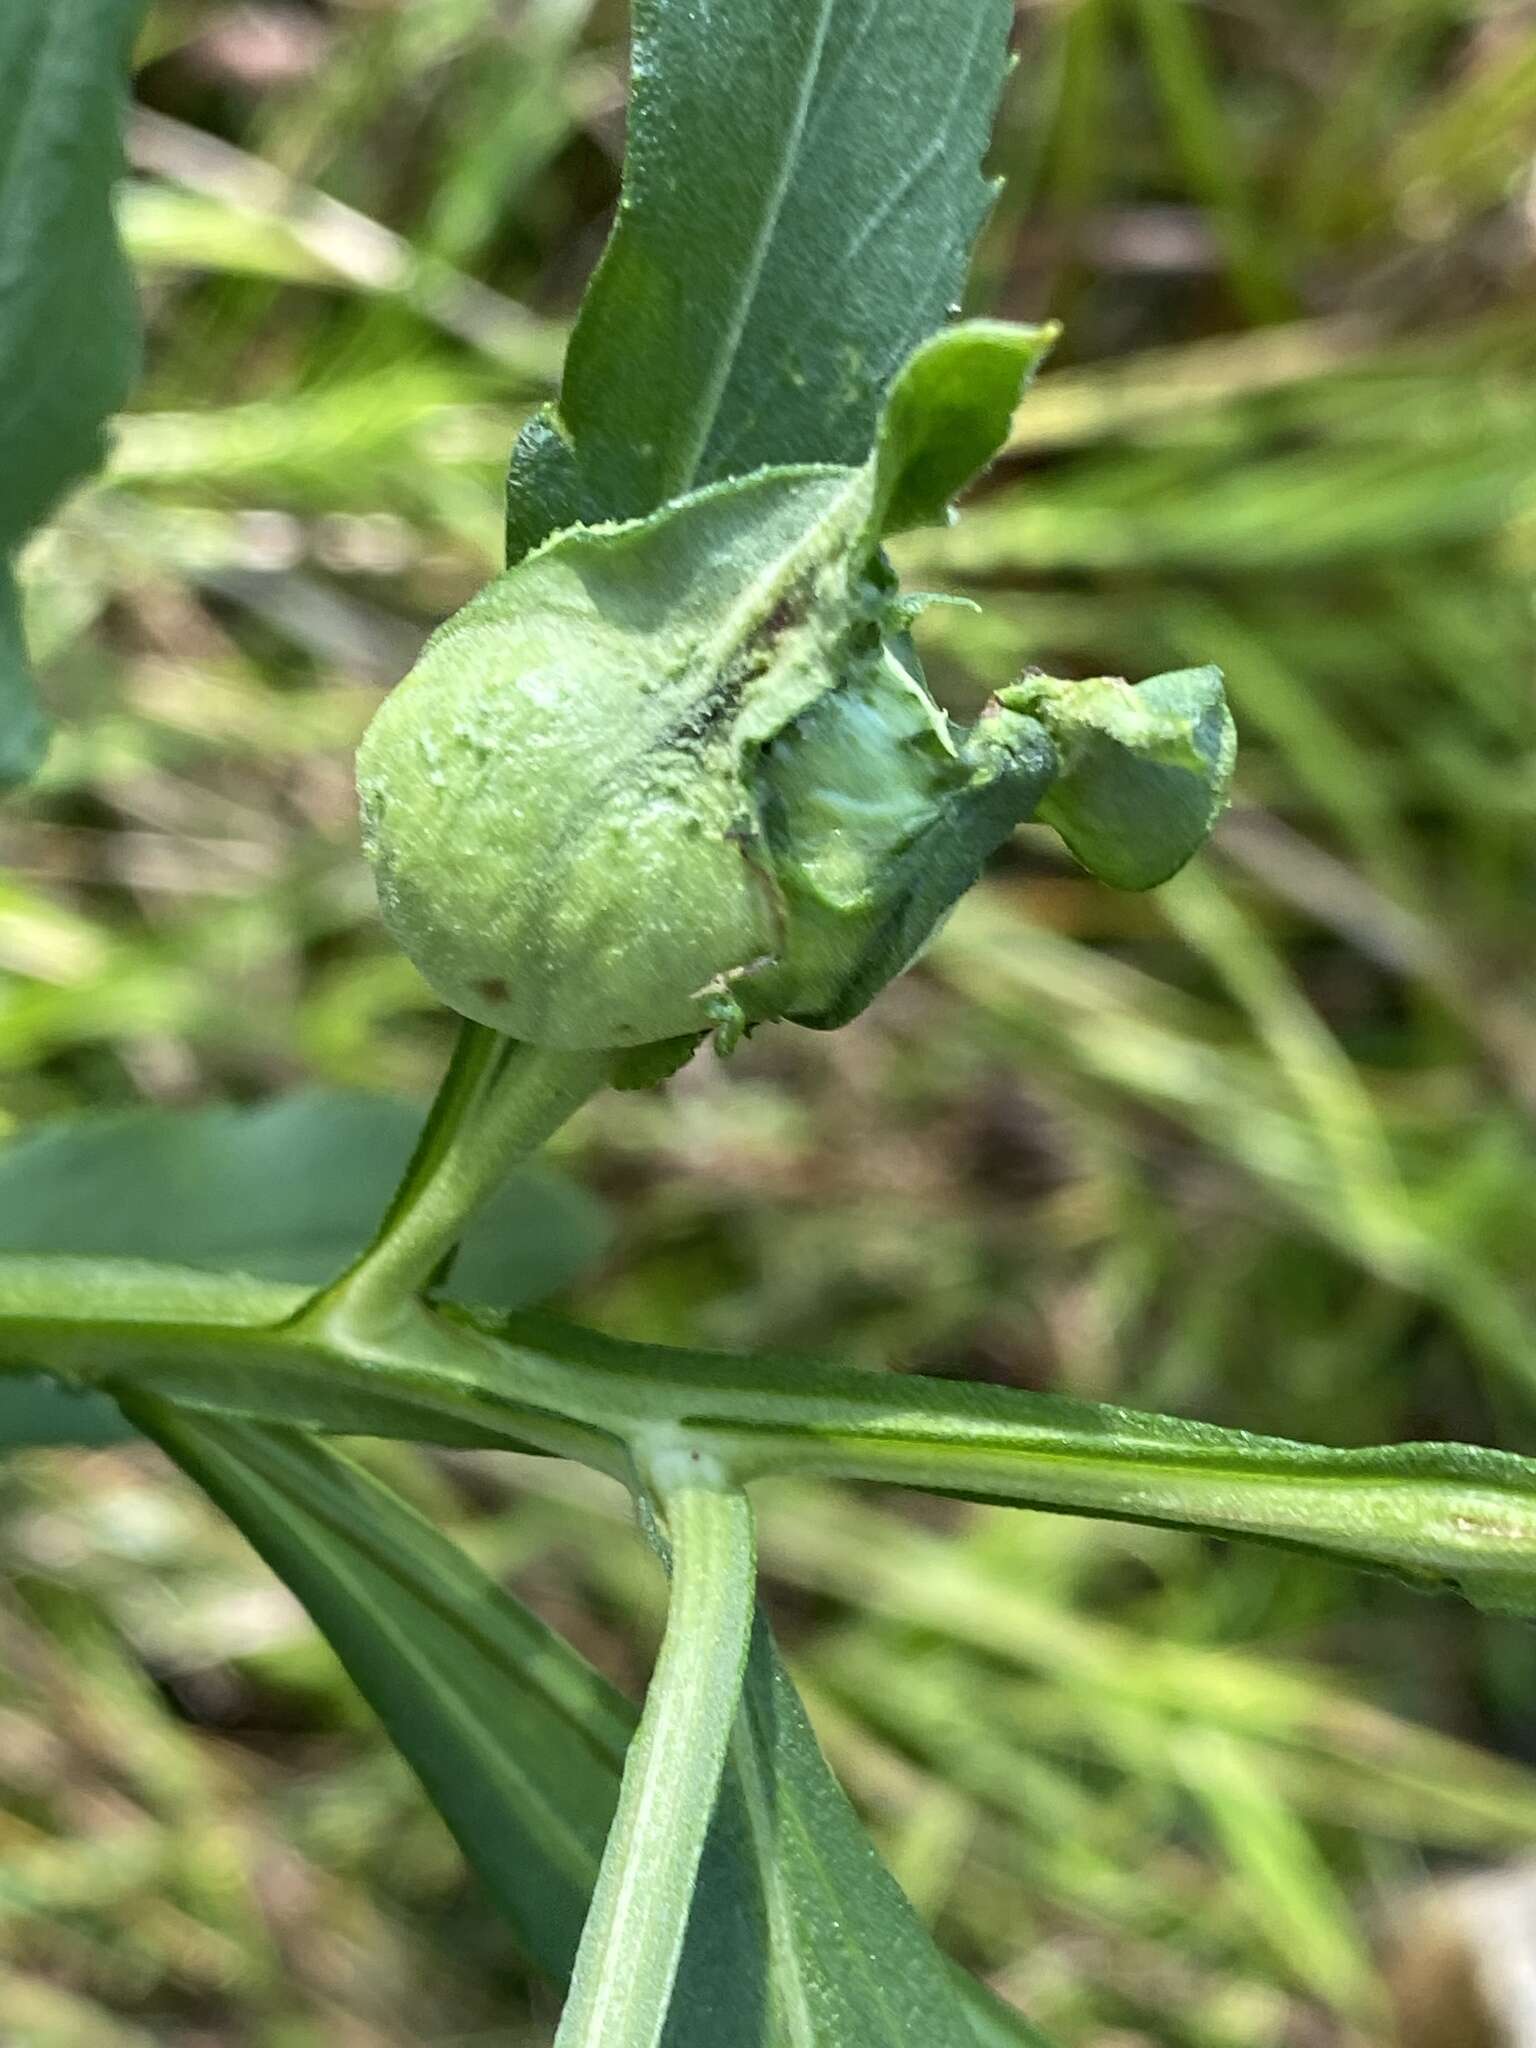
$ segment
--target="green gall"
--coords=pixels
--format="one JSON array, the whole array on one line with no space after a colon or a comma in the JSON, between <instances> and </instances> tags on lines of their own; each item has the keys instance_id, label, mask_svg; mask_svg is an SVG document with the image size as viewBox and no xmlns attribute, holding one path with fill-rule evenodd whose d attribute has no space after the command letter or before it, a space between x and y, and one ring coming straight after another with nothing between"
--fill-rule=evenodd
<instances>
[{"instance_id":1,"label":"green gall","mask_svg":"<svg viewBox=\"0 0 1536 2048\"><path fill-rule=\"evenodd\" d=\"M774 469L682 497L647 519L561 532L496 580L440 631L374 719L358 757L365 839L388 926L436 990L456 1009L525 1042L566 1049L667 1047L664 1067L709 1029L726 1050L749 1025L783 1016L823 1027L843 1023L910 962L992 851L1023 818L1047 815L1087 865L1136 887L1179 864L1209 829L1230 764L1230 729L1214 670L1143 687L1029 678L1001 694L970 730L954 727L924 689L879 541L895 527L945 515L950 497L1002 441L1021 383L1049 336L980 323L936 337L896 380L875 450L865 467Z\"/></svg>"},{"instance_id":2,"label":"green gall","mask_svg":"<svg viewBox=\"0 0 1536 2048\"><path fill-rule=\"evenodd\" d=\"M889 643L878 658L851 672L765 750L755 779L773 871L784 905L782 948L773 964L744 975L739 998L751 1009L830 1029L850 1019L915 958L953 903L975 881L987 857L1037 806L1060 768L1058 752L1044 723L993 702L970 732L955 729Z\"/></svg>"},{"instance_id":3,"label":"green gall","mask_svg":"<svg viewBox=\"0 0 1536 2048\"><path fill-rule=\"evenodd\" d=\"M1036 815L1055 829L1084 867L1104 881L1126 890L1146 890L1168 880L1204 842L1224 807L1235 763L1236 736L1217 667L1204 666L1156 675L1133 688L1118 678L1096 678L1067 683L1031 676L1001 692L1001 701L1017 713L1036 716L1046 722L1060 750L1060 770Z\"/></svg>"}]
</instances>

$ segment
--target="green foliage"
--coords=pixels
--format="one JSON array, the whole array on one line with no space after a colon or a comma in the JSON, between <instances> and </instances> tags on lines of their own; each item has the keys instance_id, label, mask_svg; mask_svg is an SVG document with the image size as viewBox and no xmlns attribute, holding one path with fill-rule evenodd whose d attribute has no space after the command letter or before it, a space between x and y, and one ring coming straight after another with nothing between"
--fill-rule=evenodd
<instances>
[{"instance_id":1,"label":"green foliage","mask_svg":"<svg viewBox=\"0 0 1536 2048\"><path fill-rule=\"evenodd\" d=\"M19 1378L0 1381L0 1450L10 1451L52 1446L96 1446L116 1443L131 1437L132 1431L115 1402L106 1396L70 1389L52 1378Z\"/></svg>"},{"instance_id":2,"label":"green foliage","mask_svg":"<svg viewBox=\"0 0 1536 2048\"><path fill-rule=\"evenodd\" d=\"M558 409L537 416L515 450L508 492L508 559L513 562L559 526L643 514L695 487L775 464L863 461L883 397L898 367L943 320L959 296L989 193L979 172L1004 71L1007 0L937 8L921 0L796 0L769 13L740 6L709 13L641 0L635 9L626 180L618 221L571 338Z\"/></svg>"},{"instance_id":3,"label":"green foliage","mask_svg":"<svg viewBox=\"0 0 1536 2048\"><path fill-rule=\"evenodd\" d=\"M580 1657L385 1486L340 1454L297 1432L191 1417L150 1402L128 1402L133 1418L204 1487L306 1604L346 1668L419 1774L531 1958L555 1980L568 1977L613 1813L635 1710ZM807 2009L838 2043L1023 2043L1029 2036L978 1993L971 2021L897 1888L883 1871L823 1759L761 1617L752 1637L744 1704L688 1925L666 2048L729 2040L745 2048L784 2048L803 2039Z\"/></svg>"},{"instance_id":4,"label":"green foliage","mask_svg":"<svg viewBox=\"0 0 1536 2048\"><path fill-rule=\"evenodd\" d=\"M881 1864L815 1743L800 1700L759 1618L750 1654L727 1799L740 1798L740 1825L753 1845L762 1893L756 1907L767 1923L768 1999L785 2039L847 2042L851 2048L916 2048L928 2042L947 2048L1047 2048L1040 2036L970 1980L947 1971L904 1896ZM706 1867L700 1895L708 1897Z\"/></svg>"},{"instance_id":5,"label":"green foliage","mask_svg":"<svg viewBox=\"0 0 1536 2048\"><path fill-rule=\"evenodd\" d=\"M132 1110L35 1128L0 1149L0 1251L144 1260L319 1285L364 1250L411 1153L417 1122L405 1104L383 1098L310 1089L257 1109ZM609 1231L595 1202L557 1174L527 1165L504 1180L467 1232L456 1261L456 1282L478 1300L517 1307L565 1286L603 1251ZM15 1448L34 1444L110 1442L126 1434L120 1414L110 1402L40 1382L0 1382L0 1443Z\"/></svg>"},{"instance_id":6,"label":"green foliage","mask_svg":"<svg viewBox=\"0 0 1536 2048\"><path fill-rule=\"evenodd\" d=\"M46 739L27 671L10 558L68 487L100 463L104 421L123 401L137 366L139 343L134 300L111 212L112 186L121 169L120 129L128 48L143 0L12 0L0 22L0 451L0 787L28 778L40 761Z\"/></svg>"},{"instance_id":7,"label":"green foliage","mask_svg":"<svg viewBox=\"0 0 1536 2048\"><path fill-rule=\"evenodd\" d=\"M1073 357L1018 420L1011 469L959 528L897 543L908 575L986 597L988 617L934 610L917 625L941 697L967 713L1032 660L1089 677L1220 658L1240 695L1248 741L1242 798L1213 859L1148 905L1111 903L1028 846L947 926L916 976L833 1050L782 1032L747 1053L730 1089L603 1105L579 1142L630 1196L627 1258L588 1290L594 1317L625 1329L915 1359L1350 1443L1423 1433L1518 1441L1531 1360L1528 1010L1506 969L1527 945L1529 327L1511 199L1530 103L1530 40L1440 8L1301 8L1278 29L1091 3L1030 18L1018 104L1000 149L1032 224L1014 276L1001 220L986 260L1009 305L1069 312ZM160 277L160 370L109 492L82 501L31 570L30 610L79 712L2 908L5 949L31 971L5 1016L8 1104L25 1118L105 1090L269 1088L295 1006L304 1064L419 1087L434 1056L415 979L376 952L326 790L368 684L410 658L397 614L430 618L491 568L495 471L516 421L488 322L429 268L311 233L310 179L397 223L396 256L443 247L513 290L558 297L605 168L588 134L614 90L601 21L565 59L526 64L524 16L568 52L581 8L528 8L505 37L468 8L366 24L252 130L300 200L278 202L253 158L239 205L207 195L169 238L147 186L127 210ZM757 1488L818 1723L926 1915L1075 2045L1117 2030L1200 2048L1348 2028L1378 2038L1380 1979L1351 1905L1390 1899L1438 1853L1515 1854L1532 1840L1526 1773L1365 1703L1297 1656L1359 1661L1400 1713L1518 1737L1531 1671L1520 1635L1277 1552L1107 1523L959 1512L941 1531L779 1481ZM181 1987L199 1983L226 2032L273 2031L271 1980L289 2033L356 2013L386 2040L505 2024L467 1901L454 1900L454 1979L410 1974L409 1996L338 1986L296 1946L269 1978L261 1937L186 1888L195 1799L152 1812L138 1877L67 1801L51 1819L57 1877L16 1843L17 1896L50 1900L59 1947L7 1922L8 2008L43 2039L43 1984L91 1987L49 2024L61 2040L178 2037ZM316 1891L303 1910L389 1966L432 1956L403 1913L405 1806L313 1738L337 1700L295 1634L277 1657L230 1642L236 1563L186 1609L255 1728L241 1764L284 1744L340 1820L319 1862L370 1853L394 1924L370 1920L364 1891ZM654 1592L563 1466L450 1485L398 1459L401 1483L568 1612L639 1669ZM168 1573L152 1537L170 1511L130 1459L11 1461L12 1542L110 1605L127 1667L183 1668L143 1620ZM547 79L540 113L565 158L476 245L460 169L511 146L477 119L504 77ZM1335 1506L1369 1469L1316 1467L1310 1484L1224 1448L1204 1478L1270 1513ZM113 1801L143 1756L228 1751L116 1691ZM8 1707L54 1647L107 1683L54 1604L7 1626ZM1231 337L1234 307L1266 315L1290 293L1317 316L1291 332ZM349 521L387 504L397 568L381 583ZM1459 1504L1485 1530L1508 1506L1487 1468ZM552 361L553 326L535 322L511 390ZM1077 1461L1070 1479L1144 1487L1142 1468ZM283 1856L316 1853L290 1786ZM460 210L412 209L412 172ZM908 1439L885 1446L891 1473L933 1453ZM237 365L251 404L219 410ZM1161 341L1144 366L1096 359ZM38 1727L74 1726L45 1694Z\"/></svg>"},{"instance_id":8,"label":"green foliage","mask_svg":"<svg viewBox=\"0 0 1536 2048\"><path fill-rule=\"evenodd\" d=\"M328 1279L364 1250L411 1154L419 1123L405 1104L387 1097L311 1089L253 1109L218 1107L179 1111L140 1109L34 1128L0 1149L0 1252L55 1253L149 1260L315 1286ZM455 1285L475 1300L516 1308L559 1290L602 1254L609 1234L594 1200L553 1172L526 1164L504 1181L467 1230L455 1263Z\"/></svg>"},{"instance_id":9,"label":"green foliage","mask_svg":"<svg viewBox=\"0 0 1536 2048\"><path fill-rule=\"evenodd\" d=\"M555 1980L569 1974L609 1825L634 1716L627 1703L558 1638L387 1487L338 1452L297 1431L185 1415L156 1403L128 1401L128 1412L213 1498L299 1596L413 1768L507 1916L526 1955Z\"/></svg>"},{"instance_id":10,"label":"green foliage","mask_svg":"<svg viewBox=\"0 0 1536 2048\"><path fill-rule=\"evenodd\" d=\"M973 320L925 338L891 380L872 432L873 492L879 537L955 519L953 499L985 471L1007 439L1022 394L1057 336L1054 327L1021 328L994 321Z\"/></svg>"},{"instance_id":11,"label":"green foliage","mask_svg":"<svg viewBox=\"0 0 1536 2048\"><path fill-rule=\"evenodd\" d=\"M0 755L0 783L7 787L29 779L41 761L47 746L47 728L36 702L29 673L16 590L9 562L0 562L0 685L4 691L4 724L0 731L0 742L5 750Z\"/></svg>"}]
</instances>

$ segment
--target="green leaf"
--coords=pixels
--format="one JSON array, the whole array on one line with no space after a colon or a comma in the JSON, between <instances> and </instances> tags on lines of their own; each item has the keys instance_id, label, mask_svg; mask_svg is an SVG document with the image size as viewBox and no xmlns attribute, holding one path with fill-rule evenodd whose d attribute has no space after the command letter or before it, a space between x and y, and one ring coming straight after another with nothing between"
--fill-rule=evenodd
<instances>
[{"instance_id":1,"label":"green leaf","mask_svg":"<svg viewBox=\"0 0 1536 2048\"><path fill-rule=\"evenodd\" d=\"M964 1983L939 1952L881 1861L819 1750L799 1697L780 1659L765 1621L758 1617L722 1813L748 1842L767 1922L767 1952L773 1966L762 1995L779 2031L766 2038L835 2048L978 2048L978 2044L1040 2041L978 1985ZM706 1908L711 1898L706 1867L697 1896ZM716 2040L740 2038L723 2028Z\"/></svg>"},{"instance_id":2,"label":"green leaf","mask_svg":"<svg viewBox=\"0 0 1536 2048\"><path fill-rule=\"evenodd\" d=\"M131 1439L134 1433L115 1402L105 1395L73 1389L48 1378L0 1378L0 1455L11 1450L62 1446L97 1447Z\"/></svg>"},{"instance_id":3,"label":"green leaf","mask_svg":"<svg viewBox=\"0 0 1536 2048\"><path fill-rule=\"evenodd\" d=\"M128 1400L133 1419L204 1487L305 1604L437 1805L532 1961L558 1982L568 1978L617 1797L636 1710L570 1648L383 1484L338 1452L297 1431L182 1415L159 1401ZM663 2048L949 2048L1040 2048L1038 2035L939 1956L877 1856L821 1756L764 1621L757 1619L723 1793L706 1843Z\"/></svg>"},{"instance_id":4,"label":"green leaf","mask_svg":"<svg viewBox=\"0 0 1536 2048\"><path fill-rule=\"evenodd\" d=\"M36 1127L0 1148L0 1251L175 1260L179 1265L317 1285L332 1277L367 1244L411 1153L418 1121L408 1105L390 1098L313 1089L256 1109L221 1106L182 1111L144 1108ZM475 1299L512 1305L530 1302L566 1284L602 1252L608 1234L599 1208L583 1191L544 1167L526 1166L511 1176L475 1219L455 1270L455 1283Z\"/></svg>"},{"instance_id":5,"label":"green leaf","mask_svg":"<svg viewBox=\"0 0 1536 2048\"><path fill-rule=\"evenodd\" d=\"M529 1611L501 1589L397 1495L337 1451L296 1431L183 1416L159 1401L126 1401L129 1417L200 1484L304 1603L507 1915L529 1959L554 1979L565 1977L575 1951L607 1835L634 1712Z\"/></svg>"},{"instance_id":6,"label":"green leaf","mask_svg":"<svg viewBox=\"0 0 1536 2048\"><path fill-rule=\"evenodd\" d=\"M560 525L641 514L698 485L784 463L863 461L883 395L898 366L953 308L990 194L979 168L1006 68L1008 0L781 0L775 7L670 5L665 0L635 0L629 137L619 218L572 335L558 412L541 414L517 444L509 480L508 561L515 560Z\"/></svg>"},{"instance_id":7,"label":"green leaf","mask_svg":"<svg viewBox=\"0 0 1536 2048\"><path fill-rule=\"evenodd\" d=\"M1044 2033L985 1984L957 1965L951 1965L950 1975L965 2009L970 2026L970 2048L1054 2048Z\"/></svg>"},{"instance_id":8,"label":"green leaf","mask_svg":"<svg viewBox=\"0 0 1536 2048\"><path fill-rule=\"evenodd\" d=\"M1023 327L997 321L973 321L931 337L900 369L880 418L876 450L876 496L882 509L881 530L887 535L946 520L954 496L989 464L1008 436L1012 415L1028 382L1056 338L1056 327Z\"/></svg>"},{"instance_id":9,"label":"green leaf","mask_svg":"<svg viewBox=\"0 0 1536 2048\"><path fill-rule=\"evenodd\" d=\"M31 684L19 613L18 593L9 563L0 555L0 790L16 787L30 779L41 764L47 749L48 730Z\"/></svg>"},{"instance_id":10,"label":"green leaf","mask_svg":"<svg viewBox=\"0 0 1536 2048\"><path fill-rule=\"evenodd\" d=\"M133 294L111 211L111 190L122 169L120 130L129 48L143 0L8 0L0 13L0 458L0 784L21 780L34 769L42 751L40 722L22 647L8 560L68 487L99 464L104 420L122 403L137 370L139 338Z\"/></svg>"},{"instance_id":11,"label":"green leaf","mask_svg":"<svg viewBox=\"0 0 1536 2048\"><path fill-rule=\"evenodd\" d=\"M1224 698L1220 670L1209 666L1157 675L1133 687L1111 677L1069 682L1034 677L1001 692L1002 702L1038 717L1059 745L1063 768L1037 809L1038 820L1052 826L1087 870L1116 888L1149 889L1169 879L1204 843L1226 802L1236 753L1235 729Z\"/></svg>"}]
</instances>

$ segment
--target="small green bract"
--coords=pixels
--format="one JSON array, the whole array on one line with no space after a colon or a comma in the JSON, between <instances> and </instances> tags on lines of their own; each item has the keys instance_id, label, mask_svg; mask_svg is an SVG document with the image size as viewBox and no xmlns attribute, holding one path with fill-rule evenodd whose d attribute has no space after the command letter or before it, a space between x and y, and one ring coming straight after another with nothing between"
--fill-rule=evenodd
<instances>
[{"instance_id":1,"label":"small green bract","mask_svg":"<svg viewBox=\"0 0 1536 2048\"><path fill-rule=\"evenodd\" d=\"M906 633L913 603L899 596L879 545L889 531L947 515L950 499L1000 445L1021 386L1051 337L1042 331L975 322L940 335L912 357L890 394L875 449L865 466L770 469L680 498L645 520L563 531L496 580L435 635L414 670L380 708L358 757L365 838L387 924L437 992L457 1010L527 1043L563 1049L632 1048L714 1032L724 1050L750 1025L780 1017L826 1028L847 1021L912 960L995 847L1026 817L1044 815L1089 866L1124 886L1148 886L1170 874L1201 842L1222 802L1232 760L1232 736L1216 670L1196 670L1141 686L1028 677L996 697L971 729L956 728L926 692Z\"/></svg>"}]
</instances>

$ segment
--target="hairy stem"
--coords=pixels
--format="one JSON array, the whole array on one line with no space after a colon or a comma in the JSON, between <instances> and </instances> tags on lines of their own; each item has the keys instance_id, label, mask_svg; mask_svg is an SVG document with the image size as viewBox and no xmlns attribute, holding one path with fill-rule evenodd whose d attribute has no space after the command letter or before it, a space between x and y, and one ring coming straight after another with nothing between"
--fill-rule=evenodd
<instances>
[{"instance_id":1,"label":"hairy stem","mask_svg":"<svg viewBox=\"0 0 1536 2048\"><path fill-rule=\"evenodd\" d=\"M689 1917L696 1877L738 1706L754 1611L755 1559L751 1512L744 1493L718 1484L679 1449L683 1477L663 1495L672 1583L666 1633L630 1753L555 2048L653 2048L662 2037Z\"/></svg>"},{"instance_id":2,"label":"hairy stem","mask_svg":"<svg viewBox=\"0 0 1536 2048\"><path fill-rule=\"evenodd\" d=\"M535 1150L608 1079L612 1056L605 1052L559 1052L512 1043L473 1025L464 1032L405 1177L370 1249L321 1297L312 1314L354 1330L388 1326L404 1304L422 1293L454 1250L470 1217L515 1160Z\"/></svg>"}]
</instances>

